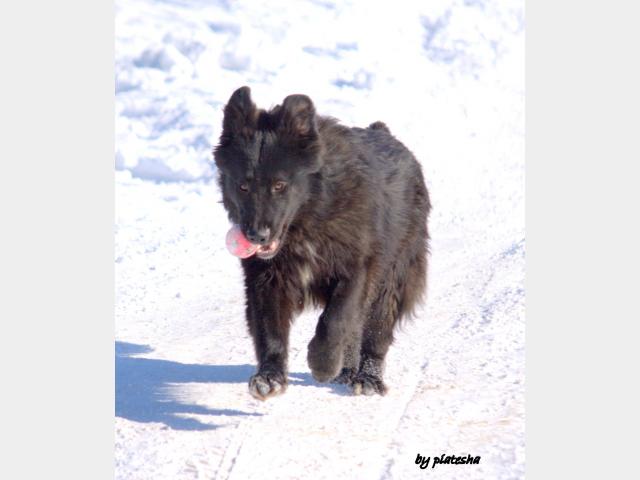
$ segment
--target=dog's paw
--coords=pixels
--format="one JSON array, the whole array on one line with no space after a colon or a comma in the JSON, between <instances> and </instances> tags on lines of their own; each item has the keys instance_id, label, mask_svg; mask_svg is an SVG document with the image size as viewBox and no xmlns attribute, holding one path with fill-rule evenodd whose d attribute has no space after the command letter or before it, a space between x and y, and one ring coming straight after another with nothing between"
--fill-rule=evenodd
<instances>
[{"instance_id":1,"label":"dog's paw","mask_svg":"<svg viewBox=\"0 0 640 480\"><path fill-rule=\"evenodd\" d=\"M337 377L342 365L343 354L342 349L338 346L332 346L325 342L318 341L315 336L308 346L308 364L311 370L312 375L315 380L321 383L327 382Z\"/></svg>"},{"instance_id":2,"label":"dog's paw","mask_svg":"<svg viewBox=\"0 0 640 480\"><path fill-rule=\"evenodd\" d=\"M351 384L356 374L356 370L352 368L342 368L340 374L331 381L331 383L338 384L344 384L348 385Z\"/></svg>"},{"instance_id":3,"label":"dog's paw","mask_svg":"<svg viewBox=\"0 0 640 480\"><path fill-rule=\"evenodd\" d=\"M284 393L287 387L287 381L286 376L283 372L263 371L264 372L259 372L251 377L248 385L250 394L255 398L263 401L270 397Z\"/></svg>"},{"instance_id":4,"label":"dog's paw","mask_svg":"<svg viewBox=\"0 0 640 480\"><path fill-rule=\"evenodd\" d=\"M375 394L384 395L387 393L388 389L382 378L376 375L367 374L360 371L353 379L350 384L351 389L354 395L371 395Z\"/></svg>"}]
</instances>

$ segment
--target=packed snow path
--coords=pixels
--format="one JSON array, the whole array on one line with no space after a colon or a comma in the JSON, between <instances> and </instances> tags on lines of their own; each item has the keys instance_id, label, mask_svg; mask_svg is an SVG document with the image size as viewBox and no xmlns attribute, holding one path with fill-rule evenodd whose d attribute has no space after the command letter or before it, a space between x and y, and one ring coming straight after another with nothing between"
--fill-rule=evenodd
<instances>
[{"instance_id":1,"label":"packed snow path","mask_svg":"<svg viewBox=\"0 0 640 480\"><path fill-rule=\"evenodd\" d=\"M524 24L521 1L430 2L426 5L319 1L293 3L145 1L117 2L116 9L116 407L116 479L261 478L411 478L508 479L524 477ZM421 160L434 205L428 299L416 318L399 331L387 358L387 397L353 397L345 387L314 383L306 363L306 346L312 336L319 311L308 311L295 321L291 339L289 387L285 394L263 403L249 396L246 385L256 362L244 319L244 299L239 261L227 253L223 242L228 226L209 153L220 132L222 106L236 87L249 84L258 106L271 106L291 93L308 93L320 113L337 117L347 125L364 126L381 119ZM481 456L480 465L442 465L425 472L414 463L418 453L424 456L463 455Z\"/></svg>"}]
</instances>

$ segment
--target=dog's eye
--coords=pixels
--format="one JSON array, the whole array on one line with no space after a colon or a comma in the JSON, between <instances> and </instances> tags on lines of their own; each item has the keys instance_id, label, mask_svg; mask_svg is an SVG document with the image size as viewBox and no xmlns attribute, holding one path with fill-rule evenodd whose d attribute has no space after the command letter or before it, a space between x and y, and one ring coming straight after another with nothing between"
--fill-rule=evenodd
<instances>
[{"instance_id":1,"label":"dog's eye","mask_svg":"<svg viewBox=\"0 0 640 480\"><path fill-rule=\"evenodd\" d=\"M245 193L249 191L249 187L247 183L243 183L238 186L238 187L240 191L245 192Z\"/></svg>"},{"instance_id":2,"label":"dog's eye","mask_svg":"<svg viewBox=\"0 0 640 480\"><path fill-rule=\"evenodd\" d=\"M281 192L285 189L286 185L286 183L282 181L279 181L275 182L272 188L273 191L276 192Z\"/></svg>"}]
</instances>

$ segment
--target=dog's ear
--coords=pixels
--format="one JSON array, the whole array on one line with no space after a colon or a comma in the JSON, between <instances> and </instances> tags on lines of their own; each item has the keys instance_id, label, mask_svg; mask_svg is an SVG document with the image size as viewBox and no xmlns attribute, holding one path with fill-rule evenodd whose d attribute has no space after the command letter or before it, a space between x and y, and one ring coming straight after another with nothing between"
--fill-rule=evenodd
<instances>
[{"instance_id":1,"label":"dog's ear","mask_svg":"<svg viewBox=\"0 0 640 480\"><path fill-rule=\"evenodd\" d=\"M317 127L315 108L310 98L305 95L295 94L285 98L279 110L279 122L278 129L288 145L294 147L298 153L297 162L298 168L309 173L317 172L322 166L322 147Z\"/></svg>"},{"instance_id":2,"label":"dog's ear","mask_svg":"<svg viewBox=\"0 0 640 480\"><path fill-rule=\"evenodd\" d=\"M221 139L222 144L228 143L233 137L243 134L247 135L251 130L255 129L257 113L255 104L251 101L250 87L244 86L237 89L231 96L224 109L223 129Z\"/></svg>"},{"instance_id":3,"label":"dog's ear","mask_svg":"<svg viewBox=\"0 0 640 480\"><path fill-rule=\"evenodd\" d=\"M295 139L303 141L311 141L317 139L316 117L315 108L309 96L298 94L287 96L284 100L281 108L280 117L280 128L287 134Z\"/></svg>"}]
</instances>

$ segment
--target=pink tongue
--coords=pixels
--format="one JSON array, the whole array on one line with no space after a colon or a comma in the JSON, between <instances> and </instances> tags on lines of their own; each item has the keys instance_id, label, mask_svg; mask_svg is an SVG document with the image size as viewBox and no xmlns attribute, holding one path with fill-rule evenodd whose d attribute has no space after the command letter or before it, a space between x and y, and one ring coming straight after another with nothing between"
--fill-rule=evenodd
<instances>
[{"instance_id":1,"label":"pink tongue","mask_svg":"<svg viewBox=\"0 0 640 480\"><path fill-rule=\"evenodd\" d=\"M230 253L240 258L247 258L253 255L259 247L259 245L253 244L245 237L240 229L237 225L234 225L228 232L226 236L226 245Z\"/></svg>"}]
</instances>

